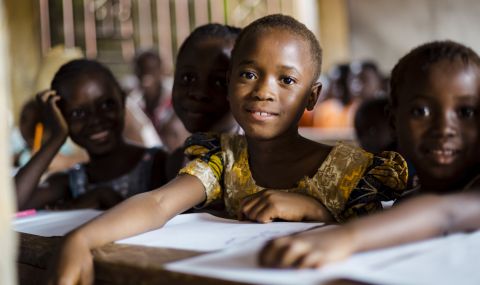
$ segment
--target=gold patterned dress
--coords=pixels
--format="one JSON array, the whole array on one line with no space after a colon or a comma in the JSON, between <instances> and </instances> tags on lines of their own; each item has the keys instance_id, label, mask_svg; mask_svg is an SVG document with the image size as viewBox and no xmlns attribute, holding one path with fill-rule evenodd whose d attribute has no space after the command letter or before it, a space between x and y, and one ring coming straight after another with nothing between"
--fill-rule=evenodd
<instances>
[{"instance_id":1,"label":"gold patterned dress","mask_svg":"<svg viewBox=\"0 0 480 285\"><path fill-rule=\"evenodd\" d=\"M304 176L293 189L271 189L281 191L299 193L313 197L327 208L338 222L343 222L353 217L367 214L382 209L381 202L395 199L401 195L405 188L408 174L406 163L400 155L394 152L383 152L378 155L374 155L360 148L339 142L331 151L312 178ZM209 133L201 133L192 135L186 142L186 154L197 157L179 172L180 175L185 174L193 175L200 179L205 188L207 198L201 207L206 206L222 198L230 216L235 217L241 202L245 197L267 189L256 184L249 169L247 143L244 136L227 134L217 135Z\"/></svg>"}]
</instances>

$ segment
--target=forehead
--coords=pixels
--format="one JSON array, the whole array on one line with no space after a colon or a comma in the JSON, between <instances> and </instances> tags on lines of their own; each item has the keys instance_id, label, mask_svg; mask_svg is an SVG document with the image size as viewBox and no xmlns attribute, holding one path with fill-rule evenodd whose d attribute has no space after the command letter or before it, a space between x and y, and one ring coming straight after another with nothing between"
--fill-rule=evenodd
<instances>
[{"instance_id":1,"label":"forehead","mask_svg":"<svg viewBox=\"0 0 480 285\"><path fill-rule=\"evenodd\" d=\"M407 75L400 89L399 103L407 99L412 100L419 96L426 97L434 100L442 100L451 99L457 97L471 97L478 98L480 94L480 77L479 68L472 64L466 64L460 60L453 60L445 59L431 65L427 71L413 70Z\"/></svg>"},{"instance_id":2,"label":"forehead","mask_svg":"<svg viewBox=\"0 0 480 285\"><path fill-rule=\"evenodd\" d=\"M67 107L69 106L81 104L86 104L99 98L105 96L113 96L121 98L121 94L114 88L114 84L108 80L104 74L97 72L75 78L71 85L72 86L68 91L64 93L62 97L65 99L65 103Z\"/></svg>"},{"instance_id":3,"label":"forehead","mask_svg":"<svg viewBox=\"0 0 480 285\"><path fill-rule=\"evenodd\" d=\"M207 38L203 39L199 39L188 42L177 59L177 69L183 67L202 68L206 68L210 67L214 68L227 69L230 61L231 52L233 47L234 41L232 40L216 38Z\"/></svg>"},{"instance_id":4,"label":"forehead","mask_svg":"<svg viewBox=\"0 0 480 285\"><path fill-rule=\"evenodd\" d=\"M284 30L277 28L266 28L251 32L245 35L239 44L234 64L237 64L247 58L254 56L266 57L272 62L283 61L287 61L287 65L294 64L303 68L306 66L311 67L313 62L310 47L306 40L290 31Z\"/></svg>"}]
</instances>

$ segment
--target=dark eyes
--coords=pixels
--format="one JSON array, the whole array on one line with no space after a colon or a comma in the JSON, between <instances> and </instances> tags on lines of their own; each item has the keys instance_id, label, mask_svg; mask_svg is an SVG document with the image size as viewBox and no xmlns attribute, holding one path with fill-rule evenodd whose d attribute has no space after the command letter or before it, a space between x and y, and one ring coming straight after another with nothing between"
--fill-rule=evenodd
<instances>
[{"instance_id":1,"label":"dark eyes","mask_svg":"<svg viewBox=\"0 0 480 285\"><path fill-rule=\"evenodd\" d=\"M257 79L257 76L252 72L248 72L248 71L246 72L241 72L240 75L243 79L244 78L250 80Z\"/></svg>"},{"instance_id":2,"label":"dark eyes","mask_svg":"<svg viewBox=\"0 0 480 285\"><path fill-rule=\"evenodd\" d=\"M463 106L465 107L460 107L457 111L458 116L461 118L466 118L464 119L473 118L476 114L477 112L475 108L471 107Z\"/></svg>"},{"instance_id":3,"label":"dark eyes","mask_svg":"<svg viewBox=\"0 0 480 285\"><path fill-rule=\"evenodd\" d=\"M83 119L86 115L86 111L81 109L78 109L71 111L69 114L70 119L75 120Z\"/></svg>"},{"instance_id":4,"label":"dark eyes","mask_svg":"<svg viewBox=\"0 0 480 285\"><path fill-rule=\"evenodd\" d=\"M113 99L110 99L106 100L100 104L100 108L103 110L111 110L115 108L116 104L116 103Z\"/></svg>"},{"instance_id":5,"label":"dark eyes","mask_svg":"<svg viewBox=\"0 0 480 285\"><path fill-rule=\"evenodd\" d=\"M281 80L281 82L287 85L291 85L295 83L295 80L293 78L286 76L287 77L282 77Z\"/></svg>"},{"instance_id":6,"label":"dark eyes","mask_svg":"<svg viewBox=\"0 0 480 285\"><path fill-rule=\"evenodd\" d=\"M283 76L279 79L282 84L289 85L296 83L296 80L293 78L289 76ZM254 80L258 78L256 74L255 73L246 71L247 72L241 72L240 75L243 78L249 80Z\"/></svg>"},{"instance_id":7,"label":"dark eyes","mask_svg":"<svg viewBox=\"0 0 480 285\"><path fill-rule=\"evenodd\" d=\"M477 112L476 108L472 107L465 106L458 108L456 111L458 117L462 119L468 119L472 118L476 116ZM431 112L430 108L425 106L420 106L422 107L416 107L411 109L411 114L415 117L428 117L432 115Z\"/></svg>"},{"instance_id":8,"label":"dark eyes","mask_svg":"<svg viewBox=\"0 0 480 285\"><path fill-rule=\"evenodd\" d=\"M416 107L411 109L410 113L415 117L426 117L430 116L431 113L429 108L425 106L420 106L422 107Z\"/></svg>"},{"instance_id":9,"label":"dark eyes","mask_svg":"<svg viewBox=\"0 0 480 285\"><path fill-rule=\"evenodd\" d=\"M214 81L214 85L217 87L222 88L226 88L227 86L227 82L225 78L215 78Z\"/></svg>"},{"instance_id":10,"label":"dark eyes","mask_svg":"<svg viewBox=\"0 0 480 285\"><path fill-rule=\"evenodd\" d=\"M181 82L184 84L188 84L196 81L197 80L196 76L190 73L186 73L181 75Z\"/></svg>"}]
</instances>

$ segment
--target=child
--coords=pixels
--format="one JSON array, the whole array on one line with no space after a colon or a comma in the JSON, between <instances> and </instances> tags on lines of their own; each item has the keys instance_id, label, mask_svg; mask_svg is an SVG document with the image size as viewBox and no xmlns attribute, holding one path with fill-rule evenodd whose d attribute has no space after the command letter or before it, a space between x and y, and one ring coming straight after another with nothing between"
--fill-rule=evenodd
<instances>
[{"instance_id":1,"label":"child","mask_svg":"<svg viewBox=\"0 0 480 285\"><path fill-rule=\"evenodd\" d=\"M158 149L147 149L126 143L123 139L122 134L124 119L124 94L110 71L98 62L89 60L74 60L62 66L56 74L52 82L52 90L41 93L39 98L49 116L51 129L50 137L28 163L18 173L15 178L19 209L36 208L55 204L63 200L73 203L72 207L87 207L108 208L125 198L157 187L165 183L164 169L166 154ZM40 178L69 135L75 143L87 150L90 160L84 164L79 164L66 172L55 173L48 177L44 183L38 185Z\"/></svg>"},{"instance_id":2,"label":"child","mask_svg":"<svg viewBox=\"0 0 480 285\"><path fill-rule=\"evenodd\" d=\"M384 97L376 98L368 99L360 103L355 115L354 122L354 126L357 139L361 147L366 150L373 153L377 153L388 150L396 150L396 144L393 133L389 124L388 117L386 113L386 108L388 103L388 99ZM409 177L411 174L409 171Z\"/></svg>"},{"instance_id":3,"label":"child","mask_svg":"<svg viewBox=\"0 0 480 285\"><path fill-rule=\"evenodd\" d=\"M224 134L220 137L212 135L197 135L188 140L188 152L203 154L180 171L179 176L162 188L135 196L70 234L61 251L55 279L63 284L72 284L79 280L92 280L92 260L90 249L118 239L161 227L174 216L196 205L206 205L218 200L223 200L230 215L239 215L252 221L269 222L278 219L291 221L312 220L330 222L336 219L342 220L356 213L367 212L377 208L378 196L393 196L401 191L406 179L405 163L398 154L386 153L388 158L376 157L360 149L341 144L332 148L303 138L298 133L298 122L305 108L311 109L315 104L321 87L317 82L320 73L321 49L313 34L302 24L290 17L281 15L270 15L253 22L242 31L232 52L232 61L229 73L229 99L232 113L245 132L245 136ZM390 175L388 180L383 179L384 172ZM187 81L193 80L190 76L185 76Z\"/></svg>"},{"instance_id":4,"label":"child","mask_svg":"<svg viewBox=\"0 0 480 285\"><path fill-rule=\"evenodd\" d=\"M181 45L177 57L172 95L173 105L175 112L185 127L190 133L203 132L230 133L239 133L241 130L232 115L227 98L227 92L226 75L230 64L231 54L235 41L241 29L225 25L211 23L196 28ZM188 161L184 154L184 148L180 147L174 151L167 161L167 176L169 180L175 178L181 168L185 166Z\"/></svg>"},{"instance_id":5,"label":"child","mask_svg":"<svg viewBox=\"0 0 480 285\"><path fill-rule=\"evenodd\" d=\"M430 43L417 47L400 60L392 72L390 109L401 152L412 162L417 171L420 182L420 192L442 194L469 187L480 186L479 180L468 183L479 171L479 167L480 119L478 115L480 100L480 58L473 50L460 44L449 41ZM356 252L404 243L441 235L448 232L475 229L480 228L479 218L480 212L480 195L476 193L464 193L446 196L426 196L407 201L388 212L356 221L344 227L300 234L294 237L281 238L270 243L263 251L260 256L261 263L268 266L288 267L292 266L307 267L317 267L329 262L342 259Z\"/></svg>"},{"instance_id":6,"label":"child","mask_svg":"<svg viewBox=\"0 0 480 285\"><path fill-rule=\"evenodd\" d=\"M50 129L47 125L43 117L41 106L35 99L29 99L23 106L20 113L19 124L17 131L20 133L18 137L15 132L12 136L12 141L15 145L16 153L15 151L16 158L14 161L14 167L23 167L30 159L33 152L38 151L39 144L43 141L47 141L50 136ZM61 148L48 167L46 173L53 172L62 171L71 167L76 164L87 160L86 153L77 146L72 143L71 140L67 140L65 144Z\"/></svg>"}]
</instances>

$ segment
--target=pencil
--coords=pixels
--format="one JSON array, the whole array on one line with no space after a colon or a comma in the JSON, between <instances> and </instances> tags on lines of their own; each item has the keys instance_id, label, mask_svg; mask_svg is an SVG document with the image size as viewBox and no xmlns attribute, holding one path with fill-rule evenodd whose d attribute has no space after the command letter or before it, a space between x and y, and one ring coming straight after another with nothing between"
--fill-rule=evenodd
<instances>
[{"instance_id":1,"label":"pencil","mask_svg":"<svg viewBox=\"0 0 480 285\"><path fill-rule=\"evenodd\" d=\"M35 126L35 130L33 146L32 152L35 153L40 149L42 143L43 131L43 124L39 122Z\"/></svg>"}]
</instances>

